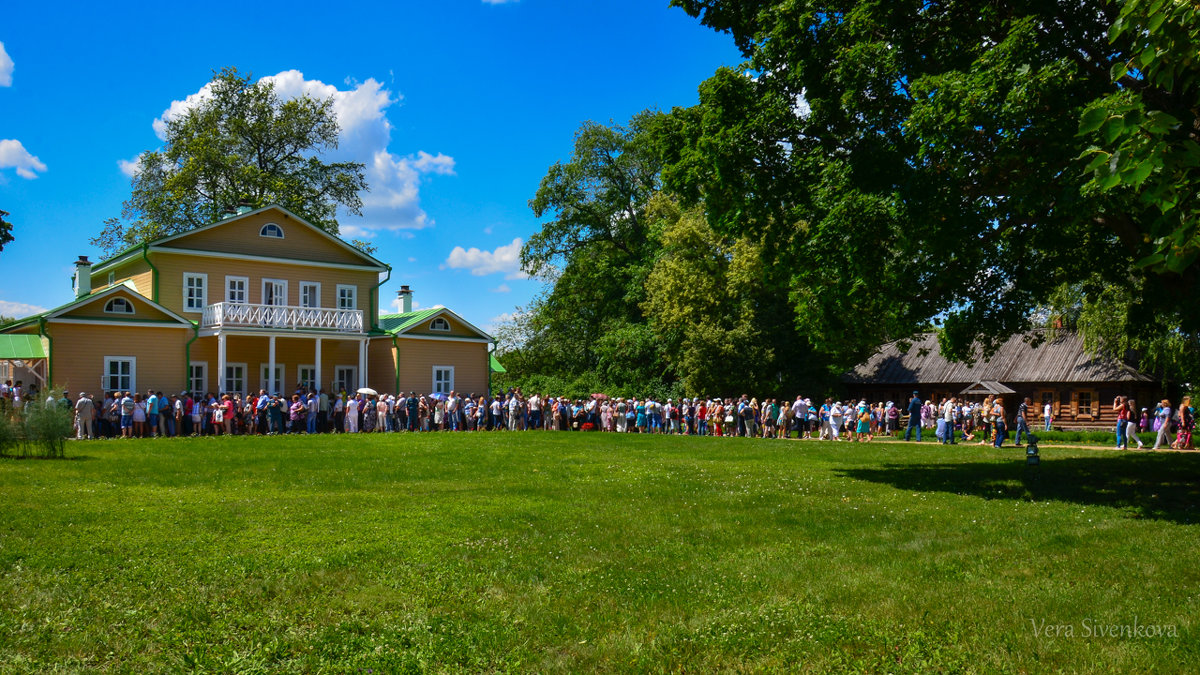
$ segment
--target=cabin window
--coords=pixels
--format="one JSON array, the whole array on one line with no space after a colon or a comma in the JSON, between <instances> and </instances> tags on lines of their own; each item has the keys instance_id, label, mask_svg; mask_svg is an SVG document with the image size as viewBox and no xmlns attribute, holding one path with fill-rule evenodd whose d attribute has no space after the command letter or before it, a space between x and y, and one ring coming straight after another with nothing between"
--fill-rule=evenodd
<instances>
[{"instance_id":1,"label":"cabin window","mask_svg":"<svg viewBox=\"0 0 1200 675\"><path fill-rule=\"evenodd\" d=\"M193 361L189 366L189 375L188 380L191 393L197 396L202 395L207 389L207 362L199 362Z\"/></svg>"},{"instance_id":2,"label":"cabin window","mask_svg":"<svg viewBox=\"0 0 1200 675\"><path fill-rule=\"evenodd\" d=\"M229 303L240 304L244 304L248 302L247 294L248 282L248 277L232 276L226 276L226 296L225 301Z\"/></svg>"},{"instance_id":3,"label":"cabin window","mask_svg":"<svg viewBox=\"0 0 1200 675\"><path fill-rule=\"evenodd\" d=\"M221 393L245 393L246 369L246 364L242 363L232 363L226 365L223 381L224 386Z\"/></svg>"},{"instance_id":4,"label":"cabin window","mask_svg":"<svg viewBox=\"0 0 1200 675\"><path fill-rule=\"evenodd\" d=\"M128 356L105 356L104 361L104 384L107 391L121 392L126 391L136 391L136 357Z\"/></svg>"},{"instance_id":5,"label":"cabin window","mask_svg":"<svg viewBox=\"0 0 1200 675\"><path fill-rule=\"evenodd\" d=\"M450 331L450 326L447 320L441 317L438 317L431 322L429 326L430 330L447 332Z\"/></svg>"},{"instance_id":6,"label":"cabin window","mask_svg":"<svg viewBox=\"0 0 1200 675\"><path fill-rule=\"evenodd\" d=\"M454 388L454 366L434 366L433 368L433 393L450 393Z\"/></svg>"},{"instance_id":7,"label":"cabin window","mask_svg":"<svg viewBox=\"0 0 1200 675\"><path fill-rule=\"evenodd\" d=\"M184 301L183 308L185 312L200 312L204 310L206 302L207 275L199 273L184 273L184 278L183 297Z\"/></svg>"},{"instance_id":8,"label":"cabin window","mask_svg":"<svg viewBox=\"0 0 1200 675\"><path fill-rule=\"evenodd\" d=\"M260 236L264 237L282 239L285 237L282 229L278 224L272 223L266 223L260 230Z\"/></svg>"},{"instance_id":9,"label":"cabin window","mask_svg":"<svg viewBox=\"0 0 1200 675\"><path fill-rule=\"evenodd\" d=\"M104 313L125 314L134 314L134 309L132 303L124 297L118 297L110 300L105 304Z\"/></svg>"},{"instance_id":10,"label":"cabin window","mask_svg":"<svg viewBox=\"0 0 1200 675\"><path fill-rule=\"evenodd\" d=\"M320 296L321 284L317 282L302 281L300 284L300 306L308 308L316 308L320 307Z\"/></svg>"},{"instance_id":11,"label":"cabin window","mask_svg":"<svg viewBox=\"0 0 1200 675\"><path fill-rule=\"evenodd\" d=\"M353 285L339 285L337 287L337 305L338 309L357 309L356 297L357 287Z\"/></svg>"}]
</instances>

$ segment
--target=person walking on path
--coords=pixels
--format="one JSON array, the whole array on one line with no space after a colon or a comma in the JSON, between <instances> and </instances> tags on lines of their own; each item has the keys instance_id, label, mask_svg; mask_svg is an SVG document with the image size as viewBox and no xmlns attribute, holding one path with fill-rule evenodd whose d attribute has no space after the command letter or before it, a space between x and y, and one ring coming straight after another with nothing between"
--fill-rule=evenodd
<instances>
[{"instance_id":1,"label":"person walking on path","mask_svg":"<svg viewBox=\"0 0 1200 675\"><path fill-rule=\"evenodd\" d=\"M994 442L994 447L998 449L1002 447L1004 441L1007 435L1006 418L1005 419L1006 412L1003 406L1003 402L1002 398L997 397L992 407L992 414L994 418L993 428Z\"/></svg>"},{"instance_id":2,"label":"person walking on path","mask_svg":"<svg viewBox=\"0 0 1200 675\"><path fill-rule=\"evenodd\" d=\"M923 403L917 391L913 391L911 399L908 404L907 409L909 416L907 425L904 436L904 441L909 441L914 428L916 432L916 438L919 443L922 439L922 435L921 422Z\"/></svg>"},{"instance_id":3,"label":"person walking on path","mask_svg":"<svg viewBox=\"0 0 1200 675\"><path fill-rule=\"evenodd\" d=\"M1030 436L1030 431L1027 421L1027 417L1029 409L1032 404L1031 398L1025 396L1025 399L1019 404L1015 422L1016 426L1015 443L1017 447L1021 446L1022 431L1026 436Z\"/></svg>"},{"instance_id":4,"label":"person walking on path","mask_svg":"<svg viewBox=\"0 0 1200 675\"><path fill-rule=\"evenodd\" d=\"M1125 399L1125 405L1127 412L1126 441L1131 440L1135 441L1139 450L1145 446L1138 436L1138 423L1136 402L1131 399Z\"/></svg>"},{"instance_id":5,"label":"person walking on path","mask_svg":"<svg viewBox=\"0 0 1200 675\"><path fill-rule=\"evenodd\" d=\"M1160 449L1163 443L1167 438L1170 431L1172 412L1169 399L1163 399L1156 413L1156 417L1158 422L1156 441L1152 449L1156 450Z\"/></svg>"},{"instance_id":6,"label":"person walking on path","mask_svg":"<svg viewBox=\"0 0 1200 675\"><path fill-rule=\"evenodd\" d=\"M1182 398L1178 411L1179 425L1177 439L1171 446L1175 449L1191 449L1191 438L1194 425L1194 412L1191 406L1191 396L1186 396Z\"/></svg>"}]
</instances>

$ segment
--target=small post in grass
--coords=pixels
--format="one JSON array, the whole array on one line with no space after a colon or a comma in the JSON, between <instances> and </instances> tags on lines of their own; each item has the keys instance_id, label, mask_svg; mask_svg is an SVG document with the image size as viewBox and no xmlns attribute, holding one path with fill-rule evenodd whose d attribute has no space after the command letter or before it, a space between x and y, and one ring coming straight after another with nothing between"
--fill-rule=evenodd
<instances>
[{"instance_id":1,"label":"small post in grass","mask_svg":"<svg viewBox=\"0 0 1200 675\"><path fill-rule=\"evenodd\" d=\"M1036 466L1040 465L1040 456L1037 444L1037 438L1033 433L1028 434L1028 439L1026 449L1026 462L1027 466Z\"/></svg>"}]
</instances>

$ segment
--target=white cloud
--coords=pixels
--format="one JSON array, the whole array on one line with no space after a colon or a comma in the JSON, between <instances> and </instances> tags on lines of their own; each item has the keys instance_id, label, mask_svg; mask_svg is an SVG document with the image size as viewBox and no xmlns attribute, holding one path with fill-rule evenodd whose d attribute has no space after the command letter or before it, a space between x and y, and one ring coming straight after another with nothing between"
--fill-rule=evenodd
<instances>
[{"instance_id":1,"label":"white cloud","mask_svg":"<svg viewBox=\"0 0 1200 675\"><path fill-rule=\"evenodd\" d=\"M408 263L413 263L417 262L417 258L412 256L411 256L407 258Z\"/></svg>"},{"instance_id":2,"label":"white cloud","mask_svg":"<svg viewBox=\"0 0 1200 675\"><path fill-rule=\"evenodd\" d=\"M14 63L10 56L6 52L3 42L0 42L0 86L8 87L12 85L12 75L14 68Z\"/></svg>"},{"instance_id":3,"label":"white cloud","mask_svg":"<svg viewBox=\"0 0 1200 675\"><path fill-rule=\"evenodd\" d=\"M0 315L17 318L21 318L47 311L46 308L34 305L22 303L0 300Z\"/></svg>"},{"instance_id":4,"label":"white cloud","mask_svg":"<svg viewBox=\"0 0 1200 675\"><path fill-rule=\"evenodd\" d=\"M121 159L117 161L118 166L121 172L128 177L132 178L139 172L141 167L140 162L140 155L130 160Z\"/></svg>"},{"instance_id":5,"label":"white cloud","mask_svg":"<svg viewBox=\"0 0 1200 675\"><path fill-rule=\"evenodd\" d=\"M485 4L493 5L510 4L514 4L520 0L481 0Z\"/></svg>"},{"instance_id":6,"label":"white cloud","mask_svg":"<svg viewBox=\"0 0 1200 675\"><path fill-rule=\"evenodd\" d=\"M495 288L491 289L491 292L498 293L507 293L511 291L511 288L506 284L502 284Z\"/></svg>"},{"instance_id":7,"label":"white cloud","mask_svg":"<svg viewBox=\"0 0 1200 675\"><path fill-rule=\"evenodd\" d=\"M338 148L325 154L331 161L362 161L370 190L363 195L362 220L347 216L343 217L342 233L350 226L364 230L402 230L421 229L435 224L420 207L419 188L423 178L432 175L454 175L455 159L442 153L433 154L423 151L410 154L393 154L389 149L394 128L387 118L385 110L402 100L402 96L390 91L372 77L359 84L347 77L345 90L318 80L307 80L300 71L292 69L261 79L273 83L280 98L289 99L305 95L320 99L332 99L339 126ZM167 122L211 96L210 85L206 85L181 101L174 101L153 124L156 133L164 139Z\"/></svg>"},{"instance_id":8,"label":"white cloud","mask_svg":"<svg viewBox=\"0 0 1200 675\"><path fill-rule=\"evenodd\" d=\"M522 242L521 238L515 238L511 243L497 248L493 251L486 251L473 247L467 250L458 245L452 250L443 266L453 269L468 269L472 275L480 276L495 273L505 273L505 279L523 279L528 277L520 268L519 257Z\"/></svg>"},{"instance_id":9,"label":"white cloud","mask_svg":"<svg viewBox=\"0 0 1200 675\"><path fill-rule=\"evenodd\" d=\"M353 224L344 224L339 226L339 236L344 239L359 239L368 240L373 238L377 235L376 231L367 229Z\"/></svg>"},{"instance_id":10,"label":"white cloud","mask_svg":"<svg viewBox=\"0 0 1200 675\"><path fill-rule=\"evenodd\" d=\"M20 141L13 139L2 139L0 143L0 169L9 168L16 168L16 173L20 176L27 179L33 179L37 177L37 172L47 172L47 166L24 148Z\"/></svg>"}]
</instances>

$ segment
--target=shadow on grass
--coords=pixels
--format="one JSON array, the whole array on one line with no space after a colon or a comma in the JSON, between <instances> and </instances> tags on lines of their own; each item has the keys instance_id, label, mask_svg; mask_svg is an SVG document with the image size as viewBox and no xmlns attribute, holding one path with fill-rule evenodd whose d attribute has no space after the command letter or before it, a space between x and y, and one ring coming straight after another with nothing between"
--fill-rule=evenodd
<instances>
[{"instance_id":1,"label":"shadow on grass","mask_svg":"<svg viewBox=\"0 0 1200 675\"><path fill-rule=\"evenodd\" d=\"M1026 467L1023 457L1010 461L984 461L953 464L890 464L877 468L849 468L837 470L838 476L884 484L908 491L945 492L982 498L1042 501L1050 500L1120 509L1131 517L1166 520L1182 524L1200 524L1200 455L1164 454L1124 454L1056 459L1043 457L1039 467Z\"/></svg>"},{"instance_id":2,"label":"shadow on grass","mask_svg":"<svg viewBox=\"0 0 1200 675\"><path fill-rule=\"evenodd\" d=\"M98 458L86 455L75 455L60 457L49 457L38 455L14 455L9 454L5 455L0 455L0 461L90 461Z\"/></svg>"}]
</instances>

